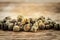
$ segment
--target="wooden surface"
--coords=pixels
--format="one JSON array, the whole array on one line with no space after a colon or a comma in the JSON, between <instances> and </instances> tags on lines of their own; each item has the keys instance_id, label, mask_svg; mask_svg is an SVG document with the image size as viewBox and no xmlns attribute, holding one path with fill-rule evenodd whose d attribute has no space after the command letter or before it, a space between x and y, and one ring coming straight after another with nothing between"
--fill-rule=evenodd
<instances>
[{"instance_id":1,"label":"wooden surface","mask_svg":"<svg viewBox=\"0 0 60 40\"><path fill-rule=\"evenodd\" d=\"M7 31L1 31L0 29L0 40L60 40L60 31L48 30L40 30L40 31L35 33L33 32L19 32Z\"/></svg>"}]
</instances>

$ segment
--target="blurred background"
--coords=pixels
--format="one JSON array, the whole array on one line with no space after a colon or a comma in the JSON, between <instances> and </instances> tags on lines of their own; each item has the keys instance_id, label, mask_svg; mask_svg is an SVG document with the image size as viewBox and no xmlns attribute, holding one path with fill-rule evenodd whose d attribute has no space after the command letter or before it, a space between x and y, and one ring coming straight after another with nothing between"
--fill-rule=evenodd
<instances>
[{"instance_id":1,"label":"blurred background","mask_svg":"<svg viewBox=\"0 0 60 40\"><path fill-rule=\"evenodd\" d=\"M0 0L0 20L7 16L11 16L11 18L15 18L19 15L21 15L25 17L36 17L34 18L38 17L43 16L47 18L48 17L49 17L55 21L59 22L60 24L60 0Z\"/></svg>"}]
</instances>

